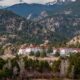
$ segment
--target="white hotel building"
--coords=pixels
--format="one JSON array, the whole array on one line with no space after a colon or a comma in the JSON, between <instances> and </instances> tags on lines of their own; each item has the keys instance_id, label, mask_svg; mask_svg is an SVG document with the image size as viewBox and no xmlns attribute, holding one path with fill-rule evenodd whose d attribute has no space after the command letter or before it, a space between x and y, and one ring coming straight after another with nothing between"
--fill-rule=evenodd
<instances>
[{"instance_id":1,"label":"white hotel building","mask_svg":"<svg viewBox=\"0 0 80 80\"><path fill-rule=\"evenodd\" d=\"M34 52L35 53L39 51L40 52L43 50L39 47L27 47L25 48L20 48L18 52L18 55L25 54L30 54L30 52Z\"/></svg>"}]
</instances>

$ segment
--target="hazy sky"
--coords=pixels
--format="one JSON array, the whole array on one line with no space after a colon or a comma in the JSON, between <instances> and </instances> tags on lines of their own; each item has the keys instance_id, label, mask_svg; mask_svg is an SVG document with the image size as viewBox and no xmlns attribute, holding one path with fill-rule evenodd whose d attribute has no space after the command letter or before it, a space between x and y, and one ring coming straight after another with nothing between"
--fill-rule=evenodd
<instances>
[{"instance_id":1,"label":"hazy sky","mask_svg":"<svg viewBox=\"0 0 80 80\"><path fill-rule=\"evenodd\" d=\"M0 6L4 6L11 5L19 3L20 0L0 0ZM23 0L23 2L30 3L44 3L42 4L53 1L55 0Z\"/></svg>"}]
</instances>

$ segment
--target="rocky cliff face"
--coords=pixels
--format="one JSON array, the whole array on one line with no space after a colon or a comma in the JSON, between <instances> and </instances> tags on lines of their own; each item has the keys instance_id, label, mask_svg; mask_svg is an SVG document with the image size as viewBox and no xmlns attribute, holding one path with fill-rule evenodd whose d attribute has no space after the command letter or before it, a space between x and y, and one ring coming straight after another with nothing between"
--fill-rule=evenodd
<instances>
[{"instance_id":1,"label":"rocky cliff face","mask_svg":"<svg viewBox=\"0 0 80 80\"><path fill-rule=\"evenodd\" d=\"M71 45L79 45L80 43L80 35L74 37L66 44Z\"/></svg>"}]
</instances>

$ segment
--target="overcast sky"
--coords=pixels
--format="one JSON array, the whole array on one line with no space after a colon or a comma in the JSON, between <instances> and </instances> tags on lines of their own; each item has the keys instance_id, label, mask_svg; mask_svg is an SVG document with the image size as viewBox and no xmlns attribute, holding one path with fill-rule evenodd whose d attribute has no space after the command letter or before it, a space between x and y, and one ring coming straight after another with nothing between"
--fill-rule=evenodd
<instances>
[{"instance_id":1,"label":"overcast sky","mask_svg":"<svg viewBox=\"0 0 80 80\"><path fill-rule=\"evenodd\" d=\"M15 4L19 3L20 0L0 0L0 6L6 6ZM44 3L42 4L53 1L55 0L23 0L23 2L30 3Z\"/></svg>"}]
</instances>

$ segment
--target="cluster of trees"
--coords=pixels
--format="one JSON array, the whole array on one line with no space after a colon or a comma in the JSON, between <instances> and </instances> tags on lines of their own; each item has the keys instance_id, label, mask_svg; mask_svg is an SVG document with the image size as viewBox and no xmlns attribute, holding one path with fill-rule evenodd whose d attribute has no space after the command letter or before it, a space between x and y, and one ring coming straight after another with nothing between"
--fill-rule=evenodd
<instances>
[{"instance_id":1,"label":"cluster of trees","mask_svg":"<svg viewBox=\"0 0 80 80\"><path fill-rule=\"evenodd\" d=\"M2 80L6 80L12 78L13 75L14 77L12 69L10 69L7 67L4 68L4 66L5 66L7 62L6 62L2 59L0 59L0 79ZM5 62L5 63L4 64L4 62Z\"/></svg>"},{"instance_id":2,"label":"cluster of trees","mask_svg":"<svg viewBox=\"0 0 80 80\"><path fill-rule=\"evenodd\" d=\"M46 61L40 61L38 60L26 59L24 57L25 69L32 71L37 71L41 73L47 71L45 72L50 72L51 70L51 68L48 62Z\"/></svg>"},{"instance_id":3,"label":"cluster of trees","mask_svg":"<svg viewBox=\"0 0 80 80\"><path fill-rule=\"evenodd\" d=\"M9 79L13 80L11 79L15 80L13 79L17 80L16 79L21 77L21 73L22 75L24 73L27 77L26 71L29 72L36 72L37 75L37 72L41 74L44 73L48 72L49 73L50 72L56 75L56 73L60 74L61 64L62 58L59 59L59 60L52 62L45 61L34 59L35 60L31 59L27 58L29 57L16 56L15 58L11 59L3 60L5 59L0 58L0 79L7 80L5 79ZM76 53L72 54L68 57L67 57L69 65L68 64L67 71L67 77L75 79L80 79L80 53L74 54ZM57 53L58 55L58 52ZM24 71L26 72L23 72Z\"/></svg>"},{"instance_id":4,"label":"cluster of trees","mask_svg":"<svg viewBox=\"0 0 80 80\"><path fill-rule=\"evenodd\" d=\"M9 79L7 80L15 80L13 79L17 80L16 79L22 76L20 75L24 73L20 71L23 71L24 69L26 75L26 69L29 73L31 71L32 72L36 71L37 72L42 73L46 72L44 73L48 72L52 72L56 73L54 72L59 72L60 61L55 61L54 64L53 62L51 66L47 61L42 61L29 59L26 57L22 57L24 58L17 56L16 58L12 59L5 60L1 58L0 59L0 79L3 80L1 79L5 80Z\"/></svg>"},{"instance_id":5,"label":"cluster of trees","mask_svg":"<svg viewBox=\"0 0 80 80\"><path fill-rule=\"evenodd\" d=\"M5 60L1 58L0 59L0 79L3 80L1 79L5 80L9 79L7 80L11 80L14 79L12 80L16 79L15 80L20 77L22 76L20 75L24 73L27 77L26 73L26 71L26 69L28 73L29 72L31 72L29 71L34 72L35 71L41 73L45 73L43 72L47 73L45 72L51 72L52 71L52 67L50 65L47 61L43 61L28 59L27 57L23 57L23 58L19 56L17 56L13 59L11 59ZM25 72L23 72L24 70Z\"/></svg>"},{"instance_id":6,"label":"cluster of trees","mask_svg":"<svg viewBox=\"0 0 80 80\"><path fill-rule=\"evenodd\" d=\"M80 53L76 53L78 54L71 54L69 58L69 62L70 62L68 70L68 76L75 79L80 79Z\"/></svg>"},{"instance_id":7,"label":"cluster of trees","mask_svg":"<svg viewBox=\"0 0 80 80\"><path fill-rule=\"evenodd\" d=\"M30 56L41 57L46 57L47 55L46 51L45 50L41 52L39 51L35 53L33 52L30 53Z\"/></svg>"},{"instance_id":8,"label":"cluster of trees","mask_svg":"<svg viewBox=\"0 0 80 80\"><path fill-rule=\"evenodd\" d=\"M35 53L33 52L32 51L29 55L31 56L40 57L47 57L47 55L49 55L54 52L53 51L50 47L47 51L43 50L44 51L40 52L39 51ZM58 51L52 56L59 57L60 56L60 52Z\"/></svg>"}]
</instances>

